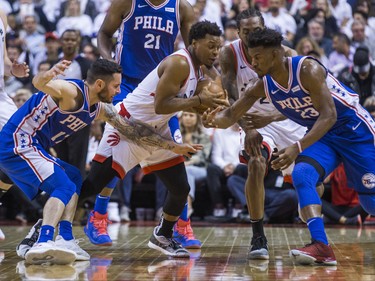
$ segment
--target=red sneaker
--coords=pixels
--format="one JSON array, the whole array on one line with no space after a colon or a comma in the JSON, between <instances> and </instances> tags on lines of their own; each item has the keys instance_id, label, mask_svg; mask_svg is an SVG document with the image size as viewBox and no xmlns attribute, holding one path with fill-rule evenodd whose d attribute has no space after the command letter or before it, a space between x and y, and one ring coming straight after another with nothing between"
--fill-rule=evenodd
<instances>
[{"instance_id":1,"label":"red sneaker","mask_svg":"<svg viewBox=\"0 0 375 281\"><path fill-rule=\"evenodd\" d=\"M311 244L307 244L305 247L294 249L290 251L290 257L294 258L297 263L305 265L316 264L328 265L332 266L337 265L337 262L333 251L330 245L325 245L324 243L315 240Z\"/></svg>"}]
</instances>

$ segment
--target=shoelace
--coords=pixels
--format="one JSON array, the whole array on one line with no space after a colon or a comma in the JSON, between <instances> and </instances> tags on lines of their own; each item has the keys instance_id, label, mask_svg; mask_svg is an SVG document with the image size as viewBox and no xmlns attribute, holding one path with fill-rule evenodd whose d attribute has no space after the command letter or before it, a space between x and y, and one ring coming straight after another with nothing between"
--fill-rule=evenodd
<instances>
[{"instance_id":1,"label":"shoelace","mask_svg":"<svg viewBox=\"0 0 375 281\"><path fill-rule=\"evenodd\" d=\"M107 225L112 223L111 221L106 218L102 219L95 218L93 215L90 220L90 222L92 222L94 226L98 231L99 235L107 235Z\"/></svg>"}]
</instances>

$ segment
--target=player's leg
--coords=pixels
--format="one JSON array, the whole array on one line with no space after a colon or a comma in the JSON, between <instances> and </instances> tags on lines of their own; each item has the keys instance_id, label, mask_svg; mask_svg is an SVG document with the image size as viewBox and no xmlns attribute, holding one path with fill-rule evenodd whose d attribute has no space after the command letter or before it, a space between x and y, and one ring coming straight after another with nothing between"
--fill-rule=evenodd
<instances>
[{"instance_id":1,"label":"player's leg","mask_svg":"<svg viewBox=\"0 0 375 281\"><path fill-rule=\"evenodd\" d=\"M162 170L154 171L157 176L162 180L168 190L167 197L163 209L163 215L158 226L154 230L148 245L152 248L160 251L167 255L177 257L189 257L189 253L178 243L172 238L173 228L180 216L185 206L187 197L189 193L190 189L188 182L184 163L180 163Z\"/></svg>"},{"instance_id":2,"label":"player's leg","mask_svg":"<svg viewBox=\"0 0 375 281\"><path fill-rule=\"evenodd\" d=\"M93 161L90 171L82 186L82 189L85 193L82 199L83 200L87 199L87 195L91 194L97 190L101 190L101 193L97 195L94 209L89 214L86 226L84 228L85 233L93 244L101 246L108 246L112 245L112 240L108 234L107 227L109 223L107 209L108 203L113 189L106 187L110 186L114 188L117 182L116 171L112 169L112 157L110 157L101 163Z\"/></svg>"},{"instance_id":3,"label":"player's leg","mask_svg":"<svg viewBox=\"0 0 375 281\"><path fill-rule=\"evenodd\" d=\"M337 264L335 256L331 247L329 246L327 237L325 232L323 220L321 216L321 201L316 188L318 182L322 180L327 175L333 171L338 164L339 158L336 152L322 141L318 141L301 153L297 159L292 175L293 184L297 192L302 216L307 221L307 225L311 235L312 242L304 247L291 250L290 254L299 264L312 264L335 265Z\"/></svg>"},{"instance_id":4,"label":"player's leg","mask_svg":"<svg viewBox=\"0 0 375 281\"><path fill-rule=\"evenodd\" d=\"M75 167L71 165L60 160L57 161L64 169L66 173L72 182L77 186L76 191L66 206L61 218L59 224L58 234L55 241L56 245L61 246L59 247L70 249L76 253L76 260L81 261L90 259L90 255L85 251L79 247L78 242L74 237L72 229L72 224L77 206L78 198L81 188L82 184L82 180L80 171Z\"/></svg>"},{"instance_id":5,"label":"player's leg","mask_svg":"<svg viewBox=\"0 0 375 281\"><path fill-rule=\"evenodd\" d=\"M12 182L7 175L0 170L0 200L10 188L12 186ZM5 236L2 230L0 228L0 241L5 239ZM0 204L1 206L1 202Z\"/></svg>"},{"instance_id":6,"label":"player's leg","mask_svg":"<svg viewBox=\"0 0 375 281\"><path fill-rule=\"evenodd\" d=\"M262 151L262 156L254 157L250 157L248 163L248 176L245 185L245 195L251 222L253 235L251 240L251 244L248 255L248 259L269 259L267 240L264 231L263 225L265 192L264 187L264 179L266 172L266 168L269 157L271 153L269 146L264 143Z\"/></svg>"}]
</instances>

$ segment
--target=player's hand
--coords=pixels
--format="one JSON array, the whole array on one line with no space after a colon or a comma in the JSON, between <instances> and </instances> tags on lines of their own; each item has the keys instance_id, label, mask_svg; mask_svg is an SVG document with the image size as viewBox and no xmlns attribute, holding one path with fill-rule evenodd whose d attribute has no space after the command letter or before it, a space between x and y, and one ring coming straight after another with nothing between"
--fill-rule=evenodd
<instances>
[{"instance_id":1,"label":"player's hand","mask_svg":"<svg viewBox=\"0 0 375 281\"><path fill-rule=\"evenodd\" d=\"M263 148L262 144L263 138L259 132L257 130L253 129L251 130L246 131L245 139L245 143L244 144L246 153L250 156L253 157L261 156L261 149Z\"/></svg>"},{"instance_id":2,"label":"player's hand","mask_svg":"<svg viewBox=\"0 0 375 281\"><path fill-rule=\"evenodd\" d=\"M71 61L66 60L62 60L56 64L48 71L50 76L55 77L59 75L65 76L64 71L71 65Z\"/></svg>"},{"instance_id":3,"label":"player's hand","mask_svg":"<svg viewBox=\"0 0 375 281\"><path fill-rule=\"evenodd\" d=\"M173 147L172 151L177 154L183 155L188 158L191 158L192 156L193 155L198 152L198 151L203 149L203 146L200 144L185 144L187 143L181 144L177 144L176 142L174 149Z\"/></svg>"},{"instance_id":4,"label":"player's hand","mask_svg":"<svg viewBox=\"0 0 375 281\"><path fill-rule=\"evenodd\" d=\"M243 122L241 125L245 128L242 128L246 130L253 129L257 129L262 128L273 122L273 115L269 113L262 113L255 111L255 112L243 114L245 115L242 118Z\"/></svg>"},{"instance_id":5,"label":"player's hand","mask_svg":"<svg viewBox=\"0 0 375 281\"><path fill-rule=\"evenodd\" d=\"M24 62L25 63L20 64L16 62L13 62L11 68L11 74L19 78L28 77L29 75L30 70L28 65Z\"/></svg>"},{"instance_id":6,"label":"player's hand","mask_svg":"<svg viewBox=\"0 0 375 281\"><path fill-rule=\"evenodd\" d=\"M295 160L299 154L299 150L297 145L295 144L292 145L277 152L273 153L273 155L277 157L276 159L271 162L271 167L275 170L284 170L290 166Z\"/></svg>"},{"instance_id":7,"label":"player's hand","mask_svg":"<svg viewBox=\"0 0 375 281\"><path fill-rule=\"evenodd\" d=\"M203 113L202 118L202 123L205 127L210 128L215 128L218 126L214 124L216 115L219 112L225 108L222 107L218 107L214 109L209 108Z\"/></svg>"},{"instance_id":8,"label":"player's hand","mask_svg":"<svg viewBox=\"0 0 375 281\"><path fill-rule=\"evenodd\" d=\"M199 94L199 96L201 100L201 104L210 108L216 108L220 106L230 106L229 102L228 100L223 98L226 94L225 92L213 93L208 90L210 84L205 87L204 86L202 90Z\"/></svg>"}]
</instances>

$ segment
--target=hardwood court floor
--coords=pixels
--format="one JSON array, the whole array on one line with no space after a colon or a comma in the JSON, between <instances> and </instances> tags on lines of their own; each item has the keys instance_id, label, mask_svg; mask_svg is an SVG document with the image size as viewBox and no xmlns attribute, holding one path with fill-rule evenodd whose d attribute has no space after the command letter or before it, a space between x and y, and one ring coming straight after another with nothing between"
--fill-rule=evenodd
<instances>
[{"instance_id":1,"label":"hardwood court floor","mask_svg":"<svg viewBox=\"0 0 375 281\"><path fill-rule=\"evenodd\" d=\"M81 262L66 266L39 266L31 265L25 266L24 262L16 256L15 247L28 232L30 226L1 226L7 240L0 242L0 261L3 256L0 266L0 280L7 280L167 280L300 280L341 281L345 280L366 281L375 280L375 226L366 226L362 228L349 227L345 228L327 228L327 233L336 255L339 264L334 267L294 265L292 261L288 256L288 251L295 246L302 246L309 241L307 229L303 226L267 226L265 230L267 235L270 248L270 261L248 261L246 258L251 235L249 226L233 224L222 224L218 225L196 224L194 228L196 236L202 240L203 246L201 250L192 252L190 259L170 259L156 251L148 248L147 243L153 228L153 223L144 224L112 224L110 230L111 236L118 238L111 247L99 247L92 245L84 235L82 227L74 227L75 238L86 238L79 245L91 255L91 260L87 262Z\"/></svg>"}]
</instances>

